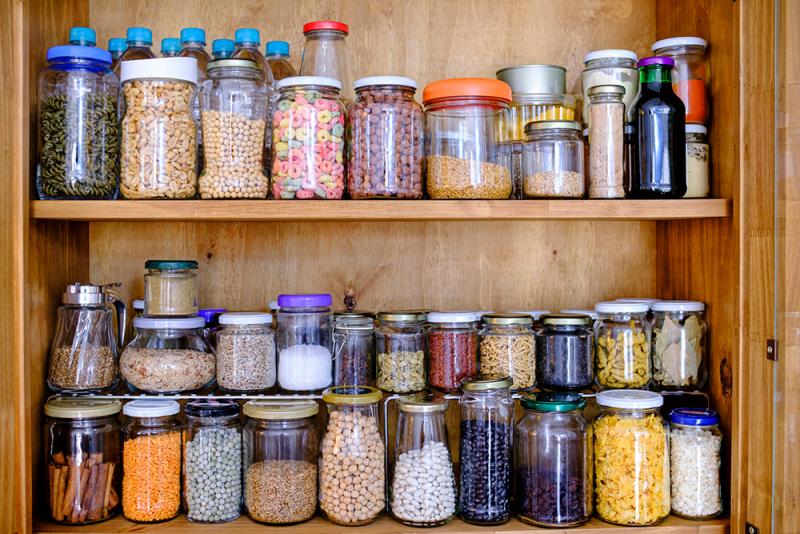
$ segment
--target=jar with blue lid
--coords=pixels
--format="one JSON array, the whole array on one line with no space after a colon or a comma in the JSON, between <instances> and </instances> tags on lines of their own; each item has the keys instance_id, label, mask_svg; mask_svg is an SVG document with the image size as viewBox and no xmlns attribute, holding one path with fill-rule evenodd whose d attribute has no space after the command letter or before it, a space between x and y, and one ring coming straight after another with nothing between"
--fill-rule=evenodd
<instances>
[{"instance_id":1,"label":"jar with blue lid","mask_svg":"<svg viewBox=\"0 0 800 534\"><path fill-rule=\"evenodd\" d=\"M110 52L94 46L65 45L50 48L47 53L47 66L39 75L38 132L38 162L36 180L37 191L41 199L114 199L118 192L117 171L119 159L119 143L117 106L119 87L119 81L111 69L112 58Z\"/></svg>"}]
</instances>

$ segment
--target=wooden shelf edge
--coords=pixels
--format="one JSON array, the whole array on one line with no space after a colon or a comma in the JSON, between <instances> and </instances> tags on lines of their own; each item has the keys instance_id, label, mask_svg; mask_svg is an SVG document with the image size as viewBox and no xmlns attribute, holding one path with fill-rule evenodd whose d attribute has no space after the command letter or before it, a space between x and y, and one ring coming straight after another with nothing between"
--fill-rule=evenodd
<instances>
[{"instance_id":1,"label":"wooden shelf edge","mask_svg":"<svg viewBox=\"0 0 800 534\"><path fill-rule=\"evenodd\" d=\"M670 220L720 218L729 217L732 212L732 201L725 199L679 199L675 200L418 200L346 200L339 201L221 200L143 200L139 201L121 200L99 201L31 200L31 219L93 221L385 221L532 220Z\"/></svg>"}]
</instances>

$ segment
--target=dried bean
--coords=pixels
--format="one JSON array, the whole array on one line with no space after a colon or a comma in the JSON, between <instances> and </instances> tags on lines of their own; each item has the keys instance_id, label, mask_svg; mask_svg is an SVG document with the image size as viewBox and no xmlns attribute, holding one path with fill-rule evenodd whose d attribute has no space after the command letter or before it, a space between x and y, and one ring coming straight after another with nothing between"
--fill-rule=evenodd
<instances>
[{"instance_id":1,"label":"dried bean","mask_svg":"<svg viewBox=\"0 0 800 534\"><path fill-rule=\"evenodd\" d=\"M461 465L460 482L460 495L459 508L461 516L465 521L479 523L499 523L507 521L510 517L511 437L511 427L507 424L489 420L478 419L461 421L460 456Z\"/></svg>"},{"instance_id":2,"label":"dried bean","mask_svg":"<svg viewBox=\"0 0 800 534\"><path fill-rule=\"evenodd\" d=\"M384 391L396 393L406 393L419 391L425 387L425 380L424 351L413 352L409 351L397 351L389 353L380 353L377 357L377 386Z\"/></svg>"},{"instance_id":3,"label":"dried bean","mask_svg":"<svg viewBox=\"0 0 800 534\"><path fill-rule=\"evenodd\" d=\"M476 374L478 370L477 357L477 334L474 330L468 331L452 332L444 330L440 331L433 330L428 333L429 357L429 382L432 387L447 391L451 391L459 388L463 380Z\"/></svg>"},{"instance_id":4,"label":"dried bean","mask_svg":"<svg viewBox=\"0 0 800 534\"><path fill-rule=\"evenodd\" d=\"M399 455L394 470L391 507L393 516L399 520L410 524L424 526L431 523L446 521L454 515L456 510L456 492L453 468L448 449L446 444L438 441L427 441L421 449L410 450Z\"/></svg>"},{"instance_id":5,"label":"dried bean","mask_svg":"<svg viewBox=\"0 0 800 534\"><path fill-rule=\"evenodd\" d=\"M123 445L123 469L122 492L123 514L128 520L140 522L150 522L170 519L179 513L181 487L181 431L173 431L164 434L146 435L125 441Z\"/></svg>"}]
</instances>

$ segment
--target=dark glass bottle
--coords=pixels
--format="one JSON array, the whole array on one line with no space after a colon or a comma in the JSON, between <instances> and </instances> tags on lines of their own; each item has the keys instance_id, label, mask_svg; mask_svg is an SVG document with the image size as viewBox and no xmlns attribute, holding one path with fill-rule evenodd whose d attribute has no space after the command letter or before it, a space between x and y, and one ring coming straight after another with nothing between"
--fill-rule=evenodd
<instances>
[{"instance_id":1,"label":"dark glass bottle","mask_svg":"<svg viewBox=\"0 0 800 534\"><path fill-rule=\"evenodd\" d=\"M637 143L635 172L630 183L630 196L636 198L680 198L686 193L685 144L685 106L673 90L671 80L671 70L675 64L671 58L655 56L641 59L639 63L640 83L640 95L633 112Z\"/></svg>"}]
</instances>

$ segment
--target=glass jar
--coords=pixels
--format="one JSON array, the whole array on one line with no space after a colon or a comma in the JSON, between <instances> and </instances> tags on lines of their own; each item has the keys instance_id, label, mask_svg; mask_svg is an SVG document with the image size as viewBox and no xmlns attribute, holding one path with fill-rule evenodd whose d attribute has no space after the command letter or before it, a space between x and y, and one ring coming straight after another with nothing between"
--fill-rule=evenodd
<instances>
[{"instance_id":1,"label":"glass jar","mask_svg":"<svg viewBox=\"0 0 800 534\"><path fill-rule=\"evenodd\" d=\"M376 385L384 391L392 393L408 393L422 390L426 387L424 313L411 310L407 311L385 311L378 314L379 326L375 333L377 358L376 373Z\"/></svg>"},{"instance_id":2,"label":"glass jar","mask_svg":"<svg viewBox=\"0 0 800 534\"><path fill-rule=\"evenodd\" d=\"M512 186L510 152L499 147L500 117L506 111L511 100L511 88L502 81L479 78L461 78L436 81L425 87L423 94L426 115L425 150L427 165L427 192L431 199L508 199L512 193Z\"/></svg>"},{"instance_id":3,"label":"glass jar","mask_svg":"<svg viewBox=\"0 0 800 534\"><path fill-rule=\"evenodd\" d=\"M226 59L208 63L208 78L202 86L201 111L204 146L204 168L199 180L200 197L204 199L215 198L267 198L269 190L269 179L264 168L264 148L267 137L267 111L270 100L271 88L266 86L256 63L250 60Z\"/></svg>"},{"instance_id":4,"label":"glass jar","mask_svg":"<svg viewBox=\"0 0 800 534\"><path fill-rule=\"evenodd\" d=\"M624 147L623 166L623 182L625 191L631 190L631 184L638 180L638 172L636 154L638 140L633 125L625 124L623 131L623 143Z\"/></svg>"},{"instance_id":5,"label":"glass jar","mask_svg":"<svg viewBox=\"0 0 800 534\"><path fill-rule=\"evenodd\" d=\"M581 198L585 195L584 152L580 123L575 121L540 121L525 125L528 140L523 147L523 189L526 198Z\"/></svg>"},{"instance_id":6,"label":"glass jar","mask_svg":"<svg viewBox=\"0 0 800 534\"><path fill-rule=\"evenodd\" d=\"M706 340L707 325L703 316L705 307L704 303L697 301L659 301L652 304L652 309L654 314L652 340L653 378L653 385L659 389L668 390L701 390L707 381Z\"/></svg>"},{"instance_id":7,"label":"glass jar","mask_svg":"<svg viewBox=\"0 0 800 534\"><path fill-rule=\"evenodd\" d=\"M624 122L625 110L623 100L626 89L619 85L602 85L591 87L588 92L590 100L589 113L591 120L589 130L590 155L589 160L589 198L625 198L624 167Z\"/></svg>"},{"instance_id":8,"label":"glass jar","mask_svg":"<svg viewBox=\"0 0 800 534\"><path fill-rule=\"evenodd\" d=\"M667 424L658 412L664 400L658 393L639 390L600 391L595 398L602 412L594 422L595 502L596 511L601 520L614 524L628 526L655 525L670 513L670 462Z\"/></svg>"},{"instance_id":9,"label":"glass jar","mask_svg":"<svg viewBox=\"0 0 800 534\"><path fill-rule=\"evenodd\" d=\"M118 193L117 170L119 156L118 121L118 79L111 69L111 54L99 48L86 46L56 46L47 51L48 66L39 75L38 137L39 163L37 168L36 185L40 199L114 199Z\"/></svg>"},{"instance_id":10,"label":"glass jar","mask_svg":"<svg viewBox=\"0 0 800 534\"><path fill-rule=\"evenodd\" d=\"M587 315L561 313L544 315L541 319L542 326L536 335L536 383L539 388L547 390L580 390L590 388L594 381L593 367L594 363L594 342L591 317Z\"/></svg>"},{"instance_id":11,"label":"glass jar","mask_svg":"<svg viewBox=\"0 0 800 534\"><path fill-rule=\"evenodd\" d=\"M634 52L627 50L598 50L590 52L584 58L584 69L581 74L581 82L583 98L583 116L589 125L591 121L588 107L590 100L588 92L591 87L602 85L622 85L625 90L623 100L625 107L626 118L625 123L633 123L633 108L638 95L639 87L639 75L636 65L639 57Z\"/></svg>"},{"instance_id":12,"label":"glass jar","mask_svg":"<svg viewBox=\"0 0 800 534\"><path fill-rule=\"evenodd\" d=\"M538 393L524 397L522 403L524 414L515 427L514 443L515 453L515 500L517 516L524 522L543 527L574 527L586 522L592 517L592 470L592 440L590 426L582 414L586 403L580 395L575 393Z\"/></svg>"},{"instance_id":13,"label":"glass jar","mask_svg":"<svg viewBox=\"0 0 800 534\"><path fill-rule=\"evenodd\" d=\"M238 404L232 401L196 400L187 403L185 407L186 425L184 432L183 483L183 508L189 521L204 523L217 523L229 521L239 517L242 494L241 474L242 470L242 436Z\"/></svg>"},{"instance_id":14,"label":"glass jar","mask_svg":"<svg viewBox=\"0 0 800 534\"><path fill-rule=\"evenodd\" d=\"M168 520L177 516L180 510L181 492L182 429L177 417L181 406L174 400L134 400L124 404L123 413L128 418L124 426L122 494L122 509L125 518L136 523L148 523Z\"/></svg>"},{"instance_id":15,"label":"glass jar","mask_svg":"<svg viewBox=\"0 0 800 534\"><path fill-rule=\"evenodd\" d=\"M144 314L149 317L162 316L190 316L198 314L197 293L197 278L198 262L191 260L147 260L144 267L148 271L144 276L145 298Z\"/></svg>"},{"instance_id":16,"label":"glass jar","mask_svg":"<svg viewBox=\"0 0 800 534\"><path fill-rule=\"evenodd\" d=\"M198 315L204 319L205 325L203 329L203 336L216 353L217 343L217 334L220 329L219 320L219 316L228 310L224 308L206 308L198 310Z\"/></svg>"},{"instance_id":17,"label":"glass jar","mask_svg":"<svg viewBox=\"0 0 800 534\"><path fill-rule=\"evenodd\" d=\"M428 314L427 319L430 326L427 333L428 359L428 373L429 385L436 389L447 392L455 391L459 389L463 380L477 374L478 370L477 348L478 344L477 325L475 314L471 312L433 312Z\"/></svg>"},{"instance_id":18,"label":"glass jar","mask_svg":"<svg viewBox=\"0 0 800 534\"><path fill-rule=\"evenodd\" d=\"M643 303L613 301L598 303L595 308L599 315L594 325L595 349L595 380L601 388L609 389L630 388L636 389L646 387L650 382L652 376L650 351L651 325L647 319L648 305Z\"/></svg>"},{"instance_id":19,"label":"glass jar","mask_svg":"<svg viewBox=\"0 0 800 534\"><path fill-rule=\"evenodd\" d=\"M365 525L377 519L385 508L385 449L378 418L378 405L381 399L381 392L374 387L356 386L334 386L322 393L329 412L328 424L321 447L319 503L324 517L335 524L347 526Z\"/></svg>"},{"instance_id":20,"label":"glass jar","mask_svg":"<svg viewBox=\"0 0 800 534\"><path fill-rule=\"evenodd\" d=\"M714 410L687 408L677 408L670 413L671 511L676 515L690 519L710 519L719 515L722 511L722 498L720 477L722 436L719 427L719 416Z\"/></svg>"},{"instance_id":21,"label":"glass jar","mask_svg":"<svg viewBox=\"0 0 800 534\"><path fill-rule=\"evenodd\" d=\"M332 385L374 385L375 370L374 341L374 319L372 313L362 312L336 312L333 317L333 380Z\"/></svg>"},{"instance_id":22,"label":"glass jar","mask_svg":"<svg viewBox=\"0 0 800 534\"><path fill-rule=\"evenodd\" d=\"M417 88L416 82L408 78L389 76L375 76L360 79L355 84L357 99L348 112L349 133L348 150L348 192L352 199L375 198L403 198L420 199L423 195L423 181L422 177L424 117L421 106L413 99Z\"/></svg>"},{"instance_id":23,"label":"glass jar","mask_svg":"<svg viewBox=\"0 0 800 534\"><path fill-rule=\"evenodd\" d=\"M589 324L591 329L591 325L599 318L599 314L593 309L567 308L559 311L559 313L564 314L571 314L584 315L592 318Z\"/></svg>"},{"instance_id":24,"label":"glass jar","mask_svg":"<svg viewBox=\"0 0 800 534\"><path fill-rule=\"evenodd\" d=\"M131 392L173 394L196 391L209 388L214 384L216 359L213 350L202 335L204 320L200 317L162 319L146 317L138 317L133 323L137 333L133 340L126 346L120 358L120 374Z\"/></svg>"},{"instance_id":25,"label":"glass jar","mask_svg":"<svg viewBox=\"0 0 800 534\"><path fill-rule=\"evenodd\" d=\"M459 507L460 516L465 522L482 525L499 525L511 518L511 499L510 495L514 404L510 389L511 378L484 377L465 381L463 385L463 393L460 400L461 414L460 441L460 486Z\"/></svg>"},{"instance_id":26,"label":"glass jar","mask_svg":"<svg viewBox=\"0 0 800 534\"><path fill-rule=\"evenodd\" d=\"M505 376L509 376L512 381L511 390L521 390L534 388L536 360L535 351L535 341L532 316L523 314L491 314L483 315L483 327L479 333L479 368L481 374Z\"/></svg>"},{"instance_id":27,"label":"glass jar","mask_svg":"<svg viewBox=\"0 0 800 534\"><path fill-rule=\"evenodd\" d=\"M218 319L222 327L217 336L217 368L216 372L217 382L221 390L227 393L253 393L264 392L275 385L277 372L276 365L275 332L271 327L272 317L270 313L246 312L224 313Z\"/></svg>"},{"instance_id":28,"label":"glass jar","mask_svg":"<svg viewBox=\"0 0 800 534\"><path fill-rule=\"evenodd\" d=\"M192 109L197 83L197 62L195 58L172 57L121 62L121 78L125 109L121 124L121 153L120 190L126 199L180 199L193 198L197 191L197 128Z\"/></svg>"},{"instance_id":29,"label":"glass jar","mask_svg":"<svg viewBox=\"0 0 800 534\"><path fill-rule=\"evenodd\" d=\"M254 400L246 403L243 409L246 420L244 435L245 507L252 520L269 524L290 524L305 521L314 515L317 505L317 482L319 438L316 416L319 410L318 404L312 400L294 400L278 401Z\"/></svg>"},{"instance_id":30,"label":"glass jar","mask_svg":"<svg viewBox=\"0 0 800 534\"><path fill-rule=\"evenodd\" d=\"M58 523L73 524L87 524L105 520L119 513L122 471L120 467L121 453L121 435L118 420L121 405L118 400L83 398L50 398L44 406L46 418L44 433L46 441L45 450L48 475L49 517Z\"/></svg>"},{"instance_id":31,"label":"glass jar","mask_svg":"<svg viewBox=\"0 0 800 534\"><path fill-rule=\"evenodd\" d=\"M687 191L683 198L707 198L710 194L709 171L709 145L707 141L707 129L705 126L696 124L686 124L686 165Z\"/></svg>"},{"instance_id":32,"label":"glass jar","mask_svg":"<svg viewBox=\"0 0 800 534\"><path fill-rule=\"evenodd\" d=\"M343 99L348 106L354 99L353 90L353 79L351 75L350 60L346 42L349 31L348 25L340 22L327 20L306 23L303 27L303 32L306 39L301 59L300 76L321 76L331 78L340 81L343 89Z\"/></svg>"},{"instance_id":33,"label":"glass jar","mask_svg":"<svg viewBox=\"0 0 800 534\"><path fill-rule=\"evenodd\" d=\"M448 444L445 416L448 406L445 400L424 400L411 395L398 400L398 415L390 500L392 516L402 524L414 527L436 527L447 523L456 515L456 487L452 461Z\"/></svg>"},{"instance_id":34,"label":"glass jar","mask_svg":"<svg viewBox=\"0 0 800 534\"><path fill-rule=\"evenodd\" d=\"M278 299L279 310L277 316L278 383L282 391L294 393L305 392L319 392L331 384L332 376L332 354L331 317L330 308L332 300L331 294L281 294Z\"/></svg>"},{"instance_id":35,"label":"glass jar","mask_svg":"<svg viewBox=\"0 0 800 534\"><path fill-rule=\"evenodd\" d=\"M345 109L339 97L341 82L335 79L315 76L288 77L276 83L276 87L280 92L272 116L273 135L272 152L272 191L274 199L341 199L343 195L345 172L344 162L345 132Z\"/></svg>"},{"instance_id":36,"label":"glass jar","mask_svg":"<svg viewBox=\"0 0 800 534\"><path fill-rule=\"evenodd\" d=\"M707 93L707 87L710 83L710 74L709 63L705 56L707 43L704 39L697 37L676 37L658 41L652 45L653 55L670 57L676 62L673 70L672 83L674 91L684 103L686 111L685 123L704 124L710 119L710 114Z\"/></svg>"}]
</instances>

